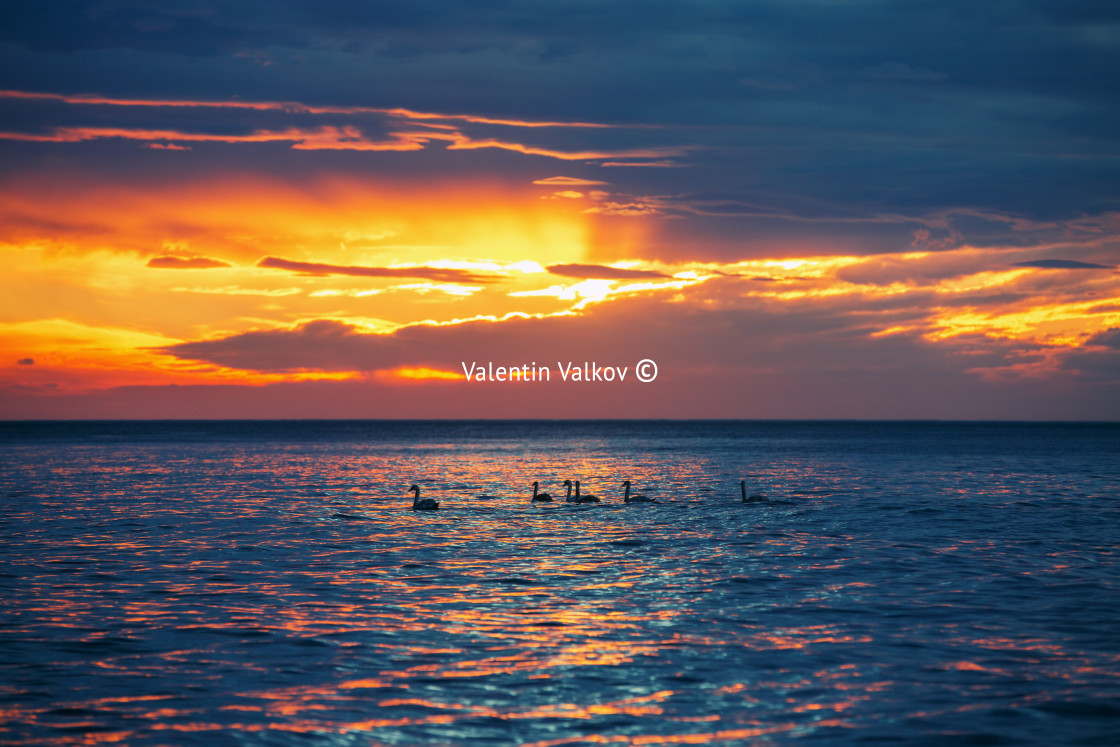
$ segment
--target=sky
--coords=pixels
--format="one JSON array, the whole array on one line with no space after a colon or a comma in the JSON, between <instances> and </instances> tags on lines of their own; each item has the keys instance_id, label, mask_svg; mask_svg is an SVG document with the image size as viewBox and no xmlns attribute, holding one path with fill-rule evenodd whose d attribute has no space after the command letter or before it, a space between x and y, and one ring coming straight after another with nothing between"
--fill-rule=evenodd
<instances>
[{"instance_id":1,"label":"sky","mask_svg":"<svg viewBox=\"0 0 1120 747\"><path fill-rule=\"evenodd\" d=\"M0 419L263 418L720 418L1120 420L1120 5L1106 1L802 0L375 2L52 2L0 7ZM511 367L538 375L508 380Z\"/></svg>"}]
</instances>

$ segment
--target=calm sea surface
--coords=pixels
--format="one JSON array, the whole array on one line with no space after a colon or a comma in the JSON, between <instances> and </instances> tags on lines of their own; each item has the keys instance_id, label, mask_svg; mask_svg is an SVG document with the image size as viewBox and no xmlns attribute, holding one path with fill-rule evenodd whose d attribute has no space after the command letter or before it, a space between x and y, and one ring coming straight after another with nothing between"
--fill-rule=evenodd
<instances>
[{"instance_id":1,"label":"calm sea surface","mask_svg":"<svg viewBox=\"0 0 1120 747\"><path fill-rule=\"evenodd\" d=\"M1120 744L1120 425L693 422L164 423L0 424L0 742L7 744L318 744L358 745L787 744ZM563 479L578 479L602 504L530 504L532 481L561 498ZM442 503L437 512L413 512L407 488L414 483ZM624 478L658 504L623 504ZM739 480L768 502L741 503Z\"/></svg>"}]
</instances>

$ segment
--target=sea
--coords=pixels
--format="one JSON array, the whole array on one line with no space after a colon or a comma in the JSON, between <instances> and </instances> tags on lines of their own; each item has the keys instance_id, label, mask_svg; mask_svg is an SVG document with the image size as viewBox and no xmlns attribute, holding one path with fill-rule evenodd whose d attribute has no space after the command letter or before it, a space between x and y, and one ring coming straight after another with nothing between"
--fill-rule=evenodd
<instances>
[{"instance_id":1,"label":"sea","mask_svg":"<svg viewBox=\"0 0 1120 747\"><path fill-rule=\"evenodd\" d=\"M659 421L302 421L0 422L0 743L8 745L721 745L1120 745L1120 424L1059 423ZM600 497L599 503L567 503L565 479ZM412 511L412 485L440 504L436 511ZM657 502L624 503L622 481ZM556 500L531 502L533 481Z\"/></svg>"}]
</instances>

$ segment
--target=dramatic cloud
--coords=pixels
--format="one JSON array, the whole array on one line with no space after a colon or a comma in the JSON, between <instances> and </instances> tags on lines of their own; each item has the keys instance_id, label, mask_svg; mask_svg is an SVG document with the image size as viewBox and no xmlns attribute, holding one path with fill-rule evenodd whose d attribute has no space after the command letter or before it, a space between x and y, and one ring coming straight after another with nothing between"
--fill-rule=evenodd
<instances>
[{"instance_id":1,"label":"dramatic cloud","mask_svg":"<svg viewBox=\"0 0 1120 747\"><path fill-rule=\"evenodd\" d=\"M0 416L245 413L255 416L488 416L1013 417L1026 418L1119 417L1116 330L1120 328L1120 78L1119 10L1108 4L1028 0L984 6L962 0L926 3L775 0L653 4L643 1L539 3L302 3L289 0L179 4L48 0L0 6L0 246L6 262L0 281ZM651 386L593 390L463 388L460 363L482 360L656 358L664 373Z\"/></svg>"},{"instance_id":2,"label":"dramatic cloud","mask_svg":"<svg viewBox=\"0 0 1120 747\"><path fill-rule=\"evenodd\" d=\"M769 417L779 413L831 417L1010 417L1031 398L1030 383L1045 383L1054 404L1092 418L1090 400L1119 392L1115 380L1099 376L1086 380L1086 371L1105 370L1116 351L1070 350L961 338L948 344L934 344L917 333L870 335L866 318L848 313L854 303L786 310L778 320L766 305L714 308L676 307L652 296L590 309L586 319L569 316L470 321L454 325L416 325L387 334L369 334L342 322L323 320L298 326L170 347L165 352L181 358L264 372L300 371L312 367L330 371L386 371L409 366L456 373L475 362L516 367L525 364L551 369L547 384L500 384L454 383L459 396L474 400L476 417L484 411L509 416L511 402L525 403L528 390L511 388L533 386L534 413L543 416L595 417L596 411L615 412L609 401L643 402L650 417ZM559 378L559 367L569 362L632 367L643 358L655 358L661 371L656 383L589 384L584 390ZM913 319L911 310L881 310L875 319L876 325ZM739 281L726 280L721 297L732 298ZM558 410L550 401L563 401L567 411Z\"/></svg>"}]
</instances>

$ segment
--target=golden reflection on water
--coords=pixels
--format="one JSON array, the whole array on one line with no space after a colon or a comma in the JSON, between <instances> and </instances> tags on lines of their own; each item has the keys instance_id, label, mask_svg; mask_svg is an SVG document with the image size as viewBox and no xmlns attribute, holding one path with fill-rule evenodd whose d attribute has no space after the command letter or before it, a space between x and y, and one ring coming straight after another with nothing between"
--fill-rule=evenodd
<instances>
[{"instance_id":1,"label":"golden reflection on water","mask_svg":"<svg viewBox=\"0 0 1120 747\"><path fill-rule=\"evenodd\" d=\"M708 732L681 734L597 735L585 739L565 738L524 743L521 747L548 747L585 742L597 744L623 743L637 745L689 744L706 744L738 740L749 740L772 735L785 734L805 726L795 721L784 724L778 724L721 730ZM851 728L851 723L837 719L821 719L814 722L814 728Z\"/></svg>"}]
</instances>

